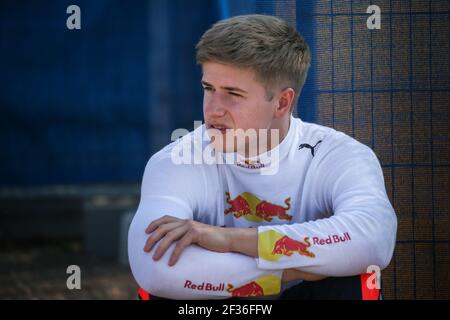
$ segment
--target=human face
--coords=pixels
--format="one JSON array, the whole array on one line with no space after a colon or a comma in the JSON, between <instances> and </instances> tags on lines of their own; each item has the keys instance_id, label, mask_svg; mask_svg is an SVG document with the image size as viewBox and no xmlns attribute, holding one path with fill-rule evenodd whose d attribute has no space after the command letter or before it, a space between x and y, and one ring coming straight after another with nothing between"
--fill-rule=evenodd
<instances>
[{"instance_id":1,"label":"human face","mask_svg":"<svg viewBox=\"0 0 450 320\"><path fill-rule=\"evenodd\" d=\"M241 150L237 143L233 143L232 148L226 147L225 137L228 129L236 130L241 129L245 131L249 129L255 129L258 137L260 129L278 129L279 125L277 109L278 104L274 103L274 99L268 102L265 88L256 78L255 71L217 63L213 62L207 62L202 65L203 69L202 85L204 89L203 111L205 122L207 129L213 128L216 133L221 132L224 143L221 145L213 145L221 151L230 152L235 152ZM246 140L247 147L251 140ZM218 140L214 139L213 144ZM252 151L249 155L253 155Z\"/></svg>"}]
</instances>

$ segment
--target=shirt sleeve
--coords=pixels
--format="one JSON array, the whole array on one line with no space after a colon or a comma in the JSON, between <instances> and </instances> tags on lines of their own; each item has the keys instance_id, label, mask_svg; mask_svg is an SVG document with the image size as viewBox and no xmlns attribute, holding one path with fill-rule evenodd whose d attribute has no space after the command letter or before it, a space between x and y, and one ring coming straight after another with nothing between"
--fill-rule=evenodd
<instances>
[{"instance_id":1,"label":"shirt sleeve","mask_svg":"<svg viewBox=\"0 0 450 320\"><path fill-rule=\"evenodd\" d=\"M263 226L258 228L258 266L263 269L274 269L297 268L304 271L327 276L350 276L366 273L369 266L377 266L382 270L388 265L392 257L396 239L397 221L395 213L386 193L382 169L374 152L368 147L349 137L343 141L336 140L322 146L317 152L312 174L311 184L304 187L311 187L318 207L332 210L331 215L325 218L307 222L273 226Z\"/></svg>"},{"instance_id":2,"label":"shirt sleeve","mask_svg":"<svg viewBox=\"0 0 450 320\"><path fill-rule=\"evenodd\" d=\"M195 212L202 208L202 201L205 190L204 178L199 170L192 165L176 165L171 162L169 157L158 157L151 158L146 167L142 183L140 203L129 229L128 240L128 250L130 266L134 277L140 287L156 296L174 299L221 299L233 296L268 296L280 293L282 270L265 270L259 269L255 258L236 253L223 253L213 252L194 245L190 246L184 250L177 263L173 266L168 266L168 260L176 245L172 244L160 260L154 261L151 257L159 244L156 244L150 253L143 252L143 248L148 237L144 230L154 220L164 215L170 215L184 219L195 219Z\"/></svg>"}]
</instances>

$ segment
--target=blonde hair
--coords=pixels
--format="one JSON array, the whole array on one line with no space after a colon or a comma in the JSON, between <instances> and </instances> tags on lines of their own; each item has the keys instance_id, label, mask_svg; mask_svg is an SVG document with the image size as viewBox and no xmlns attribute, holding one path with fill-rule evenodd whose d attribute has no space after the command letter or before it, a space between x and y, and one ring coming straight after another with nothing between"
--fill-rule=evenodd
<instances>
[{"instance_id":1,"label":"blonde hair","mask_svg":"<svg viewBox=\"0 0 450 320\"><path fill-rule=\"evenodd\" d=\"M219 21L203 34L196 46L196 58L198 65L207 62L215 62L253 70L257 78L265 87L267 100L273 100L274 91L277 87L283 89L289 87L295 90L295 95L291 110L296 105L305 81L310 64L310 49L301 35L284 21L273 16L253 14L251 15L242 15Z\"/></svg>"}]
</instances>

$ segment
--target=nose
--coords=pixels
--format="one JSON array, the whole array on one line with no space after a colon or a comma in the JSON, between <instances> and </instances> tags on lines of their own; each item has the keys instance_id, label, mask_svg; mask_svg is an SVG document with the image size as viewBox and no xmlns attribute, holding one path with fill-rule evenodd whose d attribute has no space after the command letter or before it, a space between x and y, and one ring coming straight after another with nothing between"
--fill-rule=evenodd
<instances>
[{"instance_id":1,"label":"nose","mask_svg":"<svg viewBox=\"0 0 450 320\"><path fill-rule=\"evenodd\" d=\"M207 96L209 97L204 96L204 109L205 117L208 118L220 118L224 116L226 112L226 110L223 104L220 100L218 96L218 94L211 94Z\"/></svg>"}]
</instances>

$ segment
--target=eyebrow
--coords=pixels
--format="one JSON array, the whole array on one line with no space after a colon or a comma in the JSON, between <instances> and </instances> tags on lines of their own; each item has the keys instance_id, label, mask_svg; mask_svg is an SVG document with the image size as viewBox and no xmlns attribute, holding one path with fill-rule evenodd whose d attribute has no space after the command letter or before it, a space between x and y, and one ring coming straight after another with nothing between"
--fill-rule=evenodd
<instances>
[{"instance_id":1,"label":"eyebrow","mask_svg":"<svg viewBox=\"0 0 450 320\"><path fill-rule=\"evenodd\" d=\"M235 87L221 87L221 88L226 90L233 91L241 92L247 94L248 92L242 89ZM212 85L207 82L203 80L200 82L206 86L213 87L213 85Z\"/></svg>"}]
</instances>

